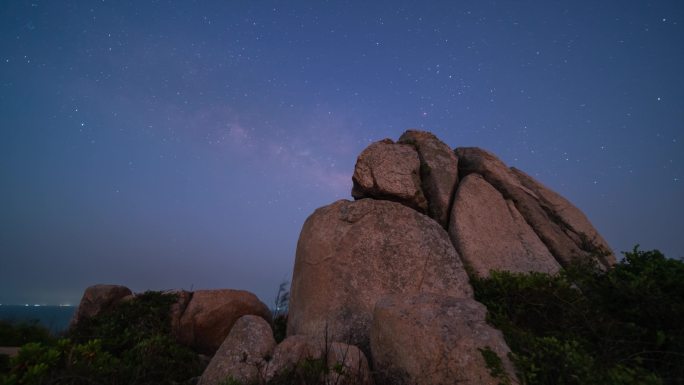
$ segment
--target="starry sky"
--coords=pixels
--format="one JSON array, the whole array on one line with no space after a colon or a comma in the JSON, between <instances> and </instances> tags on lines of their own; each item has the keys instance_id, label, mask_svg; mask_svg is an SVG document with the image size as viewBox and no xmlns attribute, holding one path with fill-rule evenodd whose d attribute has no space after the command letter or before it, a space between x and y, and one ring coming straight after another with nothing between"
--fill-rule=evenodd
<instances>
[{"instance_id":1,"label":"starry sky","mask_svg":"<svg viewBox=\"0 0 684 385\"><path fill-rule=\"evenodd\" d=\"M492 151L508 164L526 171L582 208L617 253L640 243L643 249L658 248L670 257L684 257L684 3L680 1L96 1L33 1L0 1L0 303L77 303L85 286L97 283L122 283L135 291L166 289L236 288L250 290L270 305L281 281L290 279L298 234L305 219L316 208L349 196L355 158L369 143L388 137L396 140L407 127L430 130L451 146L478 146Z\"/></svg>"}]
</instances>

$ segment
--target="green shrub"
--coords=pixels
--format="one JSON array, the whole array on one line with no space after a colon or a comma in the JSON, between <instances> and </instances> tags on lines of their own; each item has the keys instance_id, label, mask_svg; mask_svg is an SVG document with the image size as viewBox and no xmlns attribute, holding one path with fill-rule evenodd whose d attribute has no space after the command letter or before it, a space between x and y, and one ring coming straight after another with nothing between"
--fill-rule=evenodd
<instances>
[{"instance_id":1,"label":"green shrub","mask_svg":"<svg viewBox=\"0 0 684 385\"><path fill-rule=\"evenodd\" d=\"M146 292L129 301L119 304L111 311L81 322L70 331L67 338L41 343L32 343L24 345L17 356L10 360L9 370L4 376L0 376L0 383L5 385L34 384L162 384L181 383L202 373L203 368L197 355L189 349L177 344L171 333L169 308L176 300L176 296L157 292Z\"/></svg>"},{"instance_id":2,"label":"green shrub","mask_svg":"<svg viewBox=\"0 0 684 385\"><path fill-rule=\"evenodd\" d=\"M487 306L489 322L502 330L513 352L512 356L523 382L529 384L684 384L684 262L665 258L658 250L644 252L636 249L625 254L625 259L610 269L603 270L589 261L577 262L555 276L540 273L516 274L505 272L492 272L489 278L472 278L477 299Z\"/></svg>"},{"instance_id":3,"label":"green shrub","mask_svg":"<svg viewBox=\"0 0 684 385\"><path fill-rule=\"evenodd\" d=\"M53 340L48 329L38 324L38 321L24 322L13 322L2 320L0 320L0 346L21 346L30 342L49 342Z\"/></svg>"}]
</instances>

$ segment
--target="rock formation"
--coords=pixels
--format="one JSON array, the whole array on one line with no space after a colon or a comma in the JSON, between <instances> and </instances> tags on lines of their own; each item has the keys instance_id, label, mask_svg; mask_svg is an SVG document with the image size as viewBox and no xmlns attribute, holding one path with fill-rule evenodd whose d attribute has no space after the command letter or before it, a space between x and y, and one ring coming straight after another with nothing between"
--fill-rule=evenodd
<instances>
[{"instance_id":1,"label":"rock formation","mask_svg":"<svg viewBox=\"0 0 684 385\"><path fill-rule=\"evenodd\" d=\"M285 375L294 370L302 369L302 364L316 360L332 369L324 376L323 383L328 384L351 385L372 385L371 375L367 359L362 351L354 346L338 342L326 341L325 338L300 335L294 335L285 339L274 349L272 359L264 377L270 379Z\"/></svg>"},{"instance_id":2,"label":"rock formation","mask_svg":"<svg viewBox=\"0 0 684 385\"><path fill-rule=\"evenodd\" d=\"M244 384L259 384L274 381L278 383L294 383L298 376L317 374L324 376L321 380L327 384L350 385L371 385L372 381L367 358L358 348L343 343L327 341L323 338L299 335L290 336L276 346L271 327L259 316L243 316L235 324L230 333L223 342L202 375L198 385L214 385L225 384L228 379ZM311 371L311 368L319 368L321 373L297 373L303 371ZM329 370L323 370L322 365L326 366Z\"/></svg>"},{"instance_id":3,"label":"rock formation","mask_svg":"<svg viewBox=\"0 0 684 385\"><path fill-rule=\"evenodd\" d=\"M206 354L213 354L219 347L230 331L237 319L244 315L256 315L262 317L269 322L271 321L271 313L267 306L252 293L240 290L221 289L223 290L205 290L195 291L180 320L180 326L177 334L179 342L199 352Z\"/></svg>"},{"instance_id":4,"label":"rock formation","mask_svg":"<svg viewBox=\"0 0 684 385\"><path fill-rule=\"evenodd\" d=\"M410 144L414 146L418 154L420 162L420 174L422 190L428 201L428 215L447 229L452 198L458 182L458 159L450 148L431 133L420 131L408 130L399 138L399 143Z\"/></svg>"},{"instance_id":5,"label":"rock formation","mask_svg":"<svg viewBox=\"0 0 684 385\"><path fill-rule=\"evenodd\" d=\"M271 327L262 317L247 315L238 319L203 373L198 385L217 385L225 383L226 379L230 378L241 383L247 384L261 377L262 372L266 370L272 352L276 344Z\"/></svg>"},{"instance_id":6,"label":"rock formation","mask_svg":"<svg viewBox=\"0 0 684 385\"><path fill-rule=\"evenodd\" d=\"M436 384L495 385L509 381L515 382L515 373L512 364L508 358L509 349L500 332L485 323L486 308L475 300L467 298L457 298L428 293L406 295L391 295L380 300L375 305L371 335L371 345L372 357L378 383L383 384L429 385ZM505 378L493 377L485 355L494 353L499 357Z\"/></svg>"},{"instance_id":7,"label":"rock formation","mask_svg":"<svg viewBox=\"0 0 684 385\"><path fill-rule=\"evenodd\" d=\"M473 173L480 175L502 194L504 198L512 201L517 209L547 247L549 251L561 265L568 265L573 259L596 255L604 266L615 264L615 258L607 244L589 222L581 211L564 199L521 171L509 168L493 154L478 148L457 148L456 153L459 159L459 173L461 177Z\"/></svg>"},{"instance_id":8,"label":"rock formation","mask_svg":"<svg viewBox=\"0 0 684 385\"><path fill-rule=\"evenodd\" d=\"M354 344L371 357L376 380L384 384L482 384L517 383L512 365L507 357L509 350L501 334L485 323L486 309L474 300L466 272L466 265L474 275L486 276L493 270L554 273L578 258L592 258L605 267L616 262L607 244L581 212L566 200L519 170L508 167L491 153L478 148L451 149L432 134L418 131L406 131L396 144L389 138L372 144L359 155L353 177L353 202L342 200L316 210L305 222L298 242L289 309L288 335L331 336L332 340ZM491 371L492 362L500 365L500 370Z\"/></svg>"},{"instance_id":9,"label":"rock formation","mask_svg":"<svg viewBox=\"0 0 684 385\"><path fill-rule=\"evenodd\" d=\"M520 272L538 271L548 273L555 273L561 268L543 243L518 211L512 201L506 199L478 174L469 174L461 181L455 198L455 202L451 216L450 236L456 248L460 251L465 263L477 274L487 276L492 269Z\"/></svg>"},{"instance_id":10,"label":"rock formation","mask_svg":"<svg viewBox=\"0 0 684 385\"><path fill-rule=\"evenodd\" d=\"M270 325L271 311L251 293L236 290L176 291L179 299L170 309L172 331L179 341L204 354L215 354L200 381L200 385L215 385L231 379L246 383L284 380L293 381L300 372L318 368L317 379L323 383L372 385L369 360L377 385L518 384L515 371L508 357L509 350L501 333L486 323L486 307L474 300L467 272L486 277L492 270L555 273L577 259L592 258L605 268L616 262L609 246L578 208L522 171L508 167L494 155L477 147L452 149L428 132L406 131L395 144L390 138L372 144L359 155L353 176L352 201L341 200L317 209L305 222L299 238L291 287L286 340L276 345ZM96 286L87 289L74 321L97 315L132 295L129 289L119 286Z\"/></svg>"},{"instance_id":11,"label":"rock formation","mask_svg":"<svg viewBox=\"0 0 684 385\"><path fill-rule=\"evenodd\" d=\"M72 327L85 319L94 317L102 312L110 309L125 298L132 295L132 291L127 287L119 285L111 285L100 284L87 287L71 322Z\"/></svg>"},{"instance_id":12,"label":"rock formation","mask_svg":"<svg viewBox=\"0 0 684 385\"><path fill-rule=\"evenodd\" d=\"M380 298L390 293L432 292L459 297L469 297L473 295L465 270L444 229L429 217L395 202L370 199L362 199L355 202L341 200L317 210L305 222L299 240L290 295L288 335L302 334L321 336L327 331L334 340L355 344L366 351L373 307Z\"/></svg>"},{"instance_id":13,"label":"rock formation","mask_svg":"<svg viewBox=\"0 0 684 385\"><path fill-rule=\"evenodd\" d=\"M398 202L422 212L426 211L428 206L421 187L420 172L420 162L418 154L412 145L396 144L388 138L372 144L359 155L353 176L353 183L352 196L357 199L368 197L372 198L389 200Z\"/></svg>"},{"instance_id":14,"label":"rock formation","mask_svg":"<svg viewBox=\"0 0 684 385\"><path fill-rule=\"evenodd\" d=\"M271 322L271 310L253 294L247 291L226 289L217 290L201 290L193 292L181 290L169 290L164 293L177 295L177 301L170 306L169 312L171 331L178 342L191 348L199 353L213 355L229 333L235 322L244 315L253 315L263 318L267 324ZM95 285L86 289L72 323L72 327L81 320L94 317L103 312L110 310L119 303L126 300L135 298L130 289L124 286L114 285Z\"/></svg>"}]
</instances>

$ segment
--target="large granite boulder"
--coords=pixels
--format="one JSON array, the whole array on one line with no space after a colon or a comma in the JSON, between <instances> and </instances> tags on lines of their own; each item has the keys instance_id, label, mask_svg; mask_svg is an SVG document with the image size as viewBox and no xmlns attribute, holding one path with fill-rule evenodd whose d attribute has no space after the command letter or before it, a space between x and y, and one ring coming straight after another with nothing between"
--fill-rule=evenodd
<instances>
[{"instance_id":1,"label":"large granite boulder","mask_svg":"<svg viewBox=\"0 0 684 385\"><path fill-rule=\"evenodd\" d=\"M453 384L474 385L497 385L503 383L517 383L513 365L508 358L509 349L504 340L501 332L485 323L486 307L470 298L457 298L428 293L393 295L384 298L375 305L371 335L371 348L373 365L377 383L397 385L449 385ZM505 374L496 376L496 366Z\"/></svg>"},{"instance_id":2,"label":"large granite boulder","mask_svg":"<svg viewBox=\"0 0 684 385\"><path fill-rule=\"evenodd\" d=\"M481 276L488 276L491 270L504 270L514 272L533 272L556 273L561 267L518 211L512 201L506 199L478 174L469 174L461 182L456 193L450 224L449 233L453 243L464 262L476 273Z\"/></svg>"},{"instance_id":3,"label":"large granite boulder","mask_svg":"<svg viewBox=\"0 0 684 385\"><path fill-rule=\"evenodd\" d=\"M132 291L127 287L119 285L98 284L86 288L78 307L71 321L71 327L75 326L80 322L85 319L94 317L103 312L109 310L118 303L128 297L132 296Z\"/></svg>"},{"instance_id":4,"label":"large granite boulder","mask_svg":"<svg viewBox=\"0 0 684 385\"><path fill-rule=\"evenodd\" d=\"M428 202L428 215L447 228L452 200L458 181L458 160L453 150L431 133L423 131L407 130L399 139L398 143L413 145L417 151L420 162L420 174L422 190Z\"/></svg>"},{"instance_id":5,"label":"large granite boulder","mask_svg":"<svg viewBox=\"0 0 684 385\"><path fill-rule=\"evenodd\" d=\"M318 209L306 220L299 238L291 287L288 326L288 335L302 334L316 336L330 335L332 341L343 341L357 346L366 352L373 308L377 300L391 293L404 294L423 292L438 293L455 297L472 297L472 290L461 262L444 229L429 217L398 203L368 199L353 202L342 200Z\"/></svg>"},{"instance_id":6,"label":"large granite boulder","mask_svg":"<svg viewBox=\"0 0 684 385\"><path fill-rule=\"evenodd\" d=\"M321 383L345 385L366 385L373 384L367 359L363 352L356 347L345 343L326 341L324 336L318 337L295 335L286 338L275 348L264 377L267 381L277 379L282 381L277 383L304 377L309 373L303 373L307 368L314 367L322 368L323 364L328 369L323 371L323 378L318 379Z\"/></svg>"},{"instance_id":7,"label":"large granite boulder","mask_svg":"<svg viewBox=\"0 0 684 385\"><path fill-rule=\"evenodd\" d=\"M405 144L396 144L388 138L370 145L358 157L352 179L353 183L352 196L356 199L368 198L383 199L398 202L425 213L427 209L427 202L421 189L420 170L420 162L418 154L413 146Z\"/></svg>"},{"instance_id":8,"label":"large granite boulder","mask_svg":"<svg viewBox=\"0 0 684 385\"><path fill-rule=\"evenodd\" d=\"M255 383L262 378L267 368L273 350L276 344L270 325L261 316L245 315L238 319L201 376L198 385L215 385L224 384L230 379L245 384Z\"/></svg>"},{"instance_id":9,"label":"large granite boulder","mask_svg":"<svg viewBox=\"0 0 684 385\"><path fill-rule=\"evenodd\" d=\"M177 334L179 342L201 353L211 355L216 351L229 333L235 322L244 315L255 315L263 318L270 323L271 319L271 313L267 306L252 293L240 290L222 289L220 290L200 290L194 292L191 299L181 317Z\"/></svg>"},{"instance_id":10,"label":"large granite boulder","mask_svg":"<svg viewBox=\"0 0 684 385\"><path fill-rule=\"evenodd\" d=\"M504 198L512 201L517 209L561 265L567 265L575 259L600 254L599 260L605 267L615 263L615 257L598 233L588 221L578 221L577 218L586 218L579 210L566 201L562 205L548 193L550 191L534 180L518 171L511 170L500 160L492 154L479 148L456 148L456 153L459 160L459 175L463 178L466 174L477 173L502 194Z\"/></svg>"}]
</instances>

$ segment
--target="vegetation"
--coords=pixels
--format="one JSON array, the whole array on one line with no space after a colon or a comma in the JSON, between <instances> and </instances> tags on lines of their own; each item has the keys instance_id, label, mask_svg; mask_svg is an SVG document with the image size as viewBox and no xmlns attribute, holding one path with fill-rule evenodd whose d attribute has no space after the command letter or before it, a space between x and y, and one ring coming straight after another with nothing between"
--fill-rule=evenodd
<instances>
[{"instance_id":1,"label":"vegetation","mask_svg":"<svg viewBox=\"0 0 684 385\"><path fill-rule=\"evenodd\" d=\"M289 291L287 288L289 282L285 281L280 284L279 289L276 295L274 303L275 306L272 312L273 316L273 326L274 337L277 343L282 342L286 336L287 320L289 300Z\"/></svg>"},{"instance_id":2,"label":"vegetation","mask_svg":"<svg viewBox=\"0 0 684 385\"><path fill-rule=\"evenodd\" d=\"M498 385L510 385L511 383L510 379L506 371L503 366L503 362L496 352L495 352L488 346L483 349L477 349L479 350L492 377L501 380Z\"/></svg>"},{"instance_id":3,"label":"vegetation","mask_svg":"<svg viewBox=\"0 0 684 385\"><path fill-rule=\"evenodd\" d=\"M10 360L8 367L0 375L0 385L31 384L166 384L182 383L201 374L203 367L196 353L177 344L171 335L169 307L176 301L176 295L148 292L138 296L133 300L121 303L111 312L102 314L80 323L68 333L67 338L29 343L23 346L18 355Z\"/></svg>"},{"instance_id":4,"label":"vegetation","mask_svg":"<svg viewBox=\"0 0 684 385\"><path fill-rule=\"evenodd\" d=\"M29 342L40 342L47 343L54 340L47 329L39 325L38 321L24 322L12 322L0 320L0 346L21 346Z\"/></svg>"},{"instance_id":5,"label":"vegetation","mask_svg":"<svg viewBox=\"0 0 684 385\"><path fill-rule=\"evenodd\" d=\"M644 251L634 248L621 262L608 270L588 261L577 262L557 274L493 272L489 278L471 278L477 300L487 305L489 322L503 331L521 382L527 385L557 384L562 385L622 384L684 384L684 262L665 258L658 250ZM176 295L148 292L117 306L115 310L80 323L63 338L53 338L37 324L11 324L0 321L0 345L24 345L17 356L8 361L6 356L0 356L0 385L43 384L182 384L201 374L203 367L197 354L177 344L171 333L169 307L177 300ZM327 367L327 351L322 358L301 361L297 366L270 380L267 384L320 384L331 378L340 379L348 374L342 365ZM287 313L287 291L284 283L276 296L274 316L274 333L280 341L284 337ZM510 383L499 357L489 348L479 350L490 372L502 384ZM236 380L227 378L225 384L237 384Z\"/></svg>"},{"instance_id":6,"label":"vegetation","mask_svg":"<svg viewBox=\"0 0 684 385\"><path fill-rule=\"evenodd\" d=\"M587 261L577 263L555 276L540 273L516 274L505 272L493 272L489 278L472 278L477 300L487 305L489 321L503 332L512 352L512 358L518 370L521 381L528 384L684 384L684 262L665 258L658 250L644 252L635 247L632 252L625 253L624 260L606 271Z\"/></svg>"}]
</instances>

